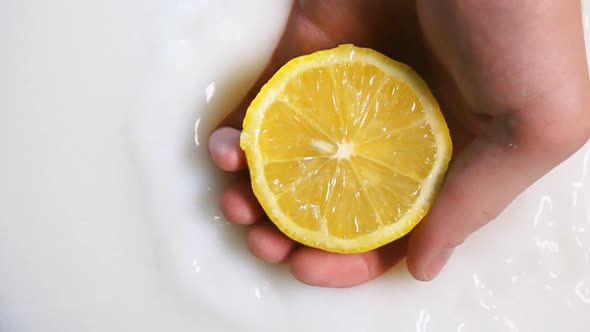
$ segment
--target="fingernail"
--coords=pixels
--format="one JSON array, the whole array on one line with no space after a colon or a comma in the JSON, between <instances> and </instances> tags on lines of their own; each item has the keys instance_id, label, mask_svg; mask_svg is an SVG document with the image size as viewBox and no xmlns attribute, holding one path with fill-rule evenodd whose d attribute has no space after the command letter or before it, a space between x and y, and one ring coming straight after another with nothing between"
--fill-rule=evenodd
<instances>
[{"instance_id":1,"label":"fingernail","mask_svg":"<svg viewBox=\"0 0 590 332\"><path fill-rule=\"evenodd\" d=\"M217 153L221 152L226 149L230 145L232 137L226 134L224 130L225 129L220 129L214 132L213 132L209 141L210 150L213 152Z\"/></svg>"},{"instance_id":2,"label":"fingernail","mask_svg":"<svg viewBox=\"0 0 590 332\"><path fill-rule=\"evenodd\" d=\"M423 277L423 281L429 281L435 278L440 272L454 251L454 247L449 248L445 248L429 262L426 266L424 270Z\"/></svg>"}]
</instances>

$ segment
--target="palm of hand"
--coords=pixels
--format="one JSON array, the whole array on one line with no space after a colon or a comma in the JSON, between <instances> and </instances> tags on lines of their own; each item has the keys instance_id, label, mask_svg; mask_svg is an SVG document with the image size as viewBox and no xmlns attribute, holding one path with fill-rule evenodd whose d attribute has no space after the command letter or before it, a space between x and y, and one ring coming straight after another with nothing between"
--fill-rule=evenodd
<instances>
[{"instance_id":1,"label":"palm of hand","mask_svg":"<svg viewBox=\"0 0 590 332\"><path fill-rule=\"evenodd\" d=\"M224 123L240 129L245 109L260 87L281 65L294 57L321 49L331 48L344 43L350 43L375 49L397 60L409 64L432 85L434 77L439 75L436 71L434 59L423 39L417 19L413 2L398 2L386 11L375 2L347 2L348 6L331 6L329 1L317 1L293 10L286 31L270 63L259 81L235 112ZM289 259L294 275L304 282L316 285L333 286L347 286L357 284L373 278L381 274L405 255L406 245L405 240L401 240L372 252L358 255L339 255L304 247L297 247L280 233L266 220L249 226L248 239L249 245L254 254L268 261L281 262ZM231 219L241 219L236 210L240 205L238 197L249 188L247 184L242 183L230 188L222 200L228 205L226 215ZM461 146L471 137L466 130L455 122L449 122L455 145ZM258 219L259 207L256 207L255 217L246 217L243 223L249 224ZM432 87L435 93L450 87L442 82ZM256 202L251 196L243 205L252 206ZM337 12L331 10L335 7L339 8ZM450 96L457 94L452 90ZM442 110L447 109L443 103Z\"/></svg>"},{"instance_id":2,"label":"palm of hand","mask_svg":"<svg viewBox=\"0 0 590 332\"><path fill-rule=\"evenodd\" d=\"M448 62L443 66L438 60L457 57L438 43L432 44L426 41L437 41L436 28L422 26L419 18L429 14L420 12L420 8L432 8L438 1L421 0L381 1L351 1L325 0L296 2L282 39L265 71L238 108L221 125L237 129L223 128L213 133L210 140L210 149L213 160L220 168L230 171L243 170L246 166L244 155L238 148L239 132L246 108L261 86L282 65L294 57L346 43L372 48L409 65L423 77L440 103L450 129L454 147L454 155L445 185L426 219L409 236L367 253L351 255L334 254L296 244L278 231L265 217L252 192L246 175L227 189L221 199L221 207L227 218L235 223L248 225L247 240L253 254L269 262L289 262L293 275L301 281L312 285L342 287L363 283L382 274L407 254L409 271L418 279L427 280L436 275L456 245L460 244L469 234L493 218L522 190L554 165L565 153L560 152L540 166L529 170L525 177L512 171L538 160L538 154L532 153L519 157L503 145L503 129L512 125L503 115L489 110L476 114L468 99L474 99L463 77L456 77L457 73L450 74ZM510 100L511 89L493 84L493 80L491 85L485 82L474 88L485 97L503 96ZM503 181L505 186L497 185L489 191L492 203L484 204L490 198L474 193ZM466 214L471 218L469 227L461 227ZM580 143L556 145L570 150ZM463 90L459 89L456 82L461 81ZM582 143L587 138L582 130ZM502 73L496 73L499 80L503 78ZM502 197L497 191L506 192ZM574 123L580 120L572 117ZM455 208L461 203L462 209Z\"/></svg>"}]
</instances>

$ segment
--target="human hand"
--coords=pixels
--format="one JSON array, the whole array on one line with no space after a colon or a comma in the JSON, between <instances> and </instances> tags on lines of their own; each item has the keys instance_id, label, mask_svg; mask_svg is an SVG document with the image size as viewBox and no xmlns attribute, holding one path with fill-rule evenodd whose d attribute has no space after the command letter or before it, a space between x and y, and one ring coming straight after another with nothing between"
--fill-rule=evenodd
<instances>
[{"instance_id":1,"label":"human hand","mask_svg":"<svg viewBox=\"0 0 590 332\"><path fill-rule=\"evenodd\" d=\"M239 132L246 108L260 88L278 68L293 57L346 43L373 48L412 67L427 81L445 114L454 143L454 155L443 187L428 215L407 237L367 253L348 255L330 253L296 244L281 233L266 218L251 190L247 173L228 188L221 196L221 208L226 217L234 223L248 225L247 239L250 250L261 259L274 263L289 262L295 278L312 285L342 287L363 283L382 274L407 254L409 272L418 280L430 280L436 276L456 246L460 244L472 233L494 218L523 190L579 148L590 136L590 114L586 109L590 87L584 49L580 3L576 0L553 1L527 0L516 2L508 0L459 0L347 1L328 0L324 1L297 1L294 5L284 35L264 73L241 104L210 137L209 145L212 158L219 168L237 173L248 167L239 145Z\"/></svg>"}]
</instances>

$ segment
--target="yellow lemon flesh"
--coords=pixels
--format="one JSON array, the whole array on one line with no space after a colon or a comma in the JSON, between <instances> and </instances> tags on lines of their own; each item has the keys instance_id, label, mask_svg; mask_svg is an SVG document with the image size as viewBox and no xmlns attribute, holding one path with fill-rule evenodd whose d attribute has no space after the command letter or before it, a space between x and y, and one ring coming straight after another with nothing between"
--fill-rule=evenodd
<instances>
[{"instance_id":1,"label":"yellow lemon flesh","mask_svg":"<svg viewBox=\"0 0 590 332\"><path fill-rule=\"evenodd\" d=\"M332 252L353 253L368 251L393 241L408 233L427 213L439 189L451 155L452 146L447 126L437 103L425 83L412 69L373 50L349 45L342 45L334 49L321 51L293 59L285 65L270 79L250 105L244 120L240 144L246 155L254 193L268 216L285 235L300 243Z\"/></svg>"}]
</instances>

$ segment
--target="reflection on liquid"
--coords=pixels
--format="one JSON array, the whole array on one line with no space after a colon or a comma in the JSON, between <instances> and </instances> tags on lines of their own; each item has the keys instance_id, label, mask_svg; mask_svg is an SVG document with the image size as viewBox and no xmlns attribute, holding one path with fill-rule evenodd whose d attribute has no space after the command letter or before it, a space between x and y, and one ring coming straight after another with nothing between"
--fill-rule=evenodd
<instances>
[{"instance_id":1,"label":"reflection on liquid","mask_svg":"<svg viewBox=\"0 0 590 332\"><path fill-rule=\"evenodd\" d=\"M583 281L579 281L575 286L575 290L576 294L581 301L585 304L590 304L590 286L585 283L587 282Z\"/></svg>"},{"instance_id":2,"label":"reflection on liquid","mask_svg":"<svg viewBox=\"0 0 590 332\"><path fill-rule=\"evenodd\" d=\"M233 1L231 7L204 0L163 1L154 11L156 42L140 50L139 41L150 35L151 22L139 25L140 20L150 20L148 1L57 1L31 8L29 2L12 1L0 14L14 40L7 40L2 52L30 62L9 68L15 75L0 76L3 86L19 88L11 78L37 74L26 88L40 92L31 99L29 90L0 98L1 110L14 110L9 120L24 124L21 137L11 127L3 127L10 137L5 142L20 153L2 166L9 167L1 186L12 189L4 198L19 203L2 205L0 223L0 324L1 332L187 331L204 330L307 331L311 321L317 331L476 331L480 332L572 330L585 331L590 324L590 144L524 193L499 218L466 241L437 280L427 284L413 281L402 264L381 278L355 289L321 289L300 285L285 267L262 264L248 253L242 230L224 221L215 203L223 184L214 180L222 176L211 166L204 143L211 130L247 90L264 66L262 55L269 56L280 33L282 18L287 17L288 1ZM143 102L129 123L123 121L140 83L129 79L128 85L113 80L128 75L142 80L151 67L158 68L148 82ZM84 75L73 83L52 74L47 65L49 60L61 69L72 65ZM153 46L163 53L155 62L125 73L142 54L154 54ZM89 91L103 91L112 101L91 109ZM122 51L106 58L104 69L93 60L105 49ZM98 165L107 177L97 180L87 173ZM53 97L66 88L70 97L67 104ZM60 128L66 135L45 136L47 128ZM68 40L89 41L82 50ZM263 9L273 15L256 23ZM45 158L49 150L58 153L59 158ZM129 151L121 145L132 135ZM26 191L21 202L13 193ZM11 176L29 170L15 182ZM90 191L94 200L79 198ZM96 16L88 15L88 8L93 8ZM86 81L88 77L101 78L95 82ZM56 16L66 13L67 22ZM235 49L243 50L236 60ZM198 147L191 141L194 132ZM587 15L583 23L590 28Z\"/></svg>"},{"instance_id":3,"label":"reflection on liquid","mask_svg":"<svg viewBox=\"0 0 590 332\"><path fill-rule=\"evenodd\" d=\"M419 316L418 320L416 324L416 332L426 332L431 318L430 314L425 310L421 310Z\"/></svg>"},{"instance_id":4,"label":"reflection on liquid","mask_svg":"<svg viewBox=\"0 0 590 332\"><path fill-rule=\"evenodd\" d=\"M208 104L210 103L212 98L215 94L215 82L211 82L213 83L209 83L205 89L204 94L205 92L206 103Z\"/></svg>"},{"instance_id":5,"label":"reflection on liquid","mask_svg":"<svg viewBox=\"0 0 590 332\"><path fill-rule=\"evenodd\" d=\"M254 287L254 295L257 300L259 300L263 299L264 294L265 294L270 291L271 284L270 283L268 280L264 280L263 282L262 280L261 286Z\"/></svg>"},{"instance_id":6,"label":"reflection on liquid","mask_svg":"<svg viewBox=\"0 0 590 332\"><path fill-rule=\"evenodd\" d=\"M503 319L502 319L504 324L507 328L507 331L514 332L518 332L519 330L513 321L507 317L503 317Z\"/></svg>"},{"instance_id":7,"label":"reflection on liquid","mask_svg":"<svg viewBox=\"0 0 590 332\"><path fill-rule=\"evenodd\" d=\"M490 289L482 282L477 274L472 275L473 282L476 288L479 289L479 302L480 306L486 310L496 309L496 305L493 303L494 299L493 300L494 295L493 291Z\"/></svg>"},{"instance_id":8,"label":"reflection on liquid","mask_svg":"<svg viewBox=\"0 0 590 332\"><path fill-rule=\"evenodd\" d=\"M196 259L193 259L192 264L194 271L197 273L201 272L201 267Z\"/></svg>"}]
</instances>

